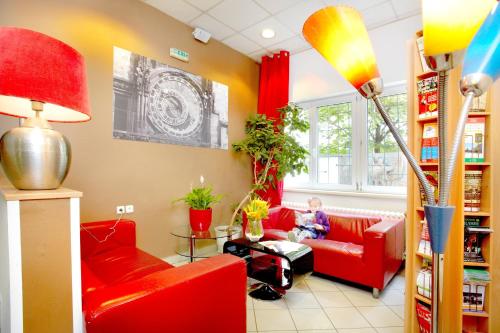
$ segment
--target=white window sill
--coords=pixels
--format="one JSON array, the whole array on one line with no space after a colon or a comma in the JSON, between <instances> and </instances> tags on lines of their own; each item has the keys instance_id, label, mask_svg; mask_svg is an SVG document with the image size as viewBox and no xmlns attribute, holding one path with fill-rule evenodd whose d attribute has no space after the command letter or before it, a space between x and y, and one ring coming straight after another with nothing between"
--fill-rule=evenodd
<instances>
[{"instance_id":1,"label":"white window sill","mask_svg":"<svg viewBox=\"0 0 500 333\"><path fill-rule=\"evenodd\" d=\"M322 189L304 188L284 188L284 192L297 193L303 193L323 195L349 196L352 197L373 198L384 199L391 199L406 200L407 196L406 194L381 193L367 192L357 192L349 191L329 190Z\"/></svg>"}]
</instances>

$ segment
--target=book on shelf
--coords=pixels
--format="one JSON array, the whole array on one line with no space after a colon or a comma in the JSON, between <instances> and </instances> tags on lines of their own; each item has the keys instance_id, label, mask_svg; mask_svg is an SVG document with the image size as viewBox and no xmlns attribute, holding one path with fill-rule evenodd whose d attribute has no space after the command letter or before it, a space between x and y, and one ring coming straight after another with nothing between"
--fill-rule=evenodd
<instances>
[{"instance_id":1,"label":"book on shelf","mask_svg":"<svg viewBox=\"0 0 500 333\"><path fill-rule=\"evenodd\" d=\"M424 170L424 173L426 178L429 182L433 190L436 203L439 197L438 190L438 171L428 170ZM424 189L420 183L419 181L420 196L421 202L421 206L423 206L427 204L427 200L426 195Z\"/></svg>"},{"instance_id":2,"label":"book on shelf","mask_svg":"<svg viewBox=\"0 0 500 333\"><path fill-rule=\"evenodd\" d=\"M463 280L464 284L477 284L484 285L488 284L491 280L491 277L489 271L479 268L464 268L464 275Z\"/></svg>"},{"instance_id":3,"label":"book on shelf","mask_svg":"<svg viewBox=\"0 0 500 333\"><path fill-rule=\"evenodd\" d=\"M483 312L484 308L486 289L486 285L477 284L463 283L463 303L462 305L463 311L472 312Z\"/></svg>"},{"instance_id":4,"label":"book on shelf","mask_svg":"<svg viewBox=\"0 0 500 333\"><path fill-rule=\"evenodd\" d=\"M466 232L464 235L464 262L471 262L484 263L485 261L482 255L481 242L481 238L479 234L475 232Z\"/></svg>"},{"instance_id":5,"label":"book on shelf","mask_svg":"<svg viewBox=\"0 0 500 333\"><path fill-rule=\"evenodd\" d=\"M439 140L438 135L438 124L434 122L432 123L428 123L424 124L422 133L421 152L421 161L425 163L431 163L438 162L438 144Z\"/></svg>"},{"instance_id":6,"label":"book on shelf","mask_svg":"<svg viewBox=\"0 0 500 333\"><path fill-rule=\"evenodd\" d=\"M432 251L430 243L430 237L427 222L425 219L421 221L422 225L422 230L418 248L416 252L424 255L431 256L432 256Z\"/></svg>"},{"instance_id":7,"label":"book on shelf","mask_svg":"<svg viewBox=\"0 0 500 333\"><path fill-rule=\"evenodd\" d=\"M430 72L431 70L427 64L424 54L424 40L423 36L421 32L417 33L417 37L416 41L417 47L419 53L420 61L422 67L422 71L425 72Z\"/></svg>"},{"instance_id":8,"label":"book on shelf","mask_svg":"<svg viewBox=\"0 0 500 333\"><path fill-rule=\"evenodd\" d=\"M480 211L481 202L482 182L482 170L465 170L464 181L464 211L469 212L476 212Z\"/></svg>"},{"instance_id":9,"label":"book on shelf","mask_svg":"<svg viewBox=\"0 0 500 333\"><path fill-rule=\"evenodd\" d=\"M464 226L467 227L479 227L481 222L481 217L465 217L464 220Z\"/></svg>"},{"instance_id":10,"label":"book on shelf","mask_svg":"<svg viewBox=\"0 0 500 333\"><path fill-rule=\"evenodd\" d=\"M430 299L432 295L432 270L428 268L423 268L418 272L416 286L417 284L417 293L420 295Z\"/></svg>"},{"instance_id":11,"label":"book on shelf","mask_svg":"<svg viewBox=\"0 0 500 333\"><path fill-rule=\"evenodd\" d=\"M464 268L464 273L463 283L466 284L487 285L491 282L491 278L490 273L489 271L483 268Z\"/></svg>"},{"instance_id":12,"label":"book on shelf","mask_svg":"<svg viewBox=\"0 0 500 333\"><path fill-rule=\"evenodd\" d=\"M470 117L467 121L464 132L464 140L465 158L465 162L485 162L485 124L486 120L485 117Z\"/></svg>"},{"instance_id":13,"label":"book on shelf","mask_svg":"<svg viewBox=\"0 0 500 333\"><path fill-rule=\"evenodd\" d=\"M464 268L463 289L463 310L466 311L476 312L480 312L484 311L484 307L486 290L486 286L491 280L490 274L486 269Z\"/></svg>"},{"instance_id":14,"label":"book on shelf","mask_svg":"<svg viewBox=\"0 0 500 333\"><path fill-rule=\"evenodd\" d=\"M437 116L438 112L438 74L435 72L429 72L421 75L417 77L417 89L419 105L419 113L418 118L421 119Z\"/></svg>"},{"instance_id":15,"label":"book on shelf","mask_svg":"<svg viewBox=\"0 0 500 333\"><path fill-rule=\"evenodd\" d=\"M432 313L430 307L427 306L417 301L416 306L417 319L419 327L419 332L422 333L431 333L431 321Z\"/></svg>"}]
</instances>

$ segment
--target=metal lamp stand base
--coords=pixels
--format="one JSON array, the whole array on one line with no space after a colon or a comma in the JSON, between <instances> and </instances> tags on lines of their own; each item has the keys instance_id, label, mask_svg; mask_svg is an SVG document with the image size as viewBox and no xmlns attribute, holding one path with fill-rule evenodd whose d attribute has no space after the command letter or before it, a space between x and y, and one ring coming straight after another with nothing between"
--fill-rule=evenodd
<instances>
[{"instance_id":1,"label":"metal lamp stand base","mask_svg":"<svg viewBox=\"0 0 500 333\"><path fill-rule=\"evenodd\" d=\"M249 293L250 296L256 299L263 300L277 300L282 298L282 294L271 286L265 283L263 283L255 286L256 288Z\"/></svg>"},{"instance_id":2,"label":"metal lamp stand base","mask_svg":"<svg viewBox=\"0 0 500 333\"><path fill-rule=\"evenodd\" d=\"M59 187L67 176L71 160L71 147L69 141L60 133L52 129L46 120L42 119L38 115L42 108L39 106L40 109L35 109L37 116L24 121L23 126L15 128L5 133L0 140L0 160L6 175L11 182L17 189L26 190L40 190L55 189Z\"/></svg>"}]
</instances>

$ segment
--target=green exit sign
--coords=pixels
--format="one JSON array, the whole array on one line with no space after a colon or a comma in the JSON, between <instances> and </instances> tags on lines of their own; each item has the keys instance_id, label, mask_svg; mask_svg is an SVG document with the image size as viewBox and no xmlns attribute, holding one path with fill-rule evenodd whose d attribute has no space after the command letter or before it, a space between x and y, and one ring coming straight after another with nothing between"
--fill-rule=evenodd
<instances>
[{"instance_id":1,"label":"green exit sign","mask_svg":"<svg viewBox=\"0 0 500 333\"><path fill-rule=\"evenodd\" d=\"M189 53L185 51L174 48L170 48L170 56L174 58L178 59L182 61L187 62L189 61Z\"/></svg>"}]
</instances>

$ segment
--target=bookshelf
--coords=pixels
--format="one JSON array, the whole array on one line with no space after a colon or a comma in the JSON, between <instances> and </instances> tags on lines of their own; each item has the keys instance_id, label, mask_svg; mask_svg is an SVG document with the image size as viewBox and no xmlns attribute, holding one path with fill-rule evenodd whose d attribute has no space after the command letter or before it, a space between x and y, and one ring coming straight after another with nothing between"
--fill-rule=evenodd
<instances>
[{"instance_id":1,"label":"bookshelf","mask_svg":"<svg viewBox=\"0 0 500 333\"><path fill-rule=\"evenodd\" d=\"M500 309L500 255L494 256L493 253L500 253L500 237L493 233L483 237L481 245L485 263L464 262L464 218L469 217L477 217L481 219L480 225L490 227L495 231L496 216L500 214L500 196L495 194L495 189L500 188L500 176L495 166L500 164L500 131L494 129L491 124L500 124L500 83L498 82L489 90L486 112L473 112L470 117L485 117L485 162L465 162L463 149L459 154L455 171L451 186L450 204L456 207L445 255L443 271L444 275L443 304L440 314L440 332L472 332L491 333L500 332L500 312L492 309ZM431 305L431 300L417 293L416 282L418 273L425 264L431 262L432 257L417 252L423 226L420 222L424 217L418 180L413 173L409 171L408 182L406 239L406 294L405 317L405 333L419 333L416 311L416 303ZM422 132L424 125L430 122L437 122L437 116L419 120L418 111L417 77L423 74L415 39L407 42L409 66L408 85L408 138L414 138L408 142L414 155L420 160ZM464 268L482 269L489 272L492 280L486 288L486 298L483 312L470 312L462 310ZM482 184L481 205L478 212L464 211L464 176L466 170L482 170ZM448 139L450 143L455 128L463 99L458 89L461 68L455 68L450 72L448 97ZM424 171L437 171L439 167L438 163L430 162L419 162Z\"/></svg>"}]
</instances>

